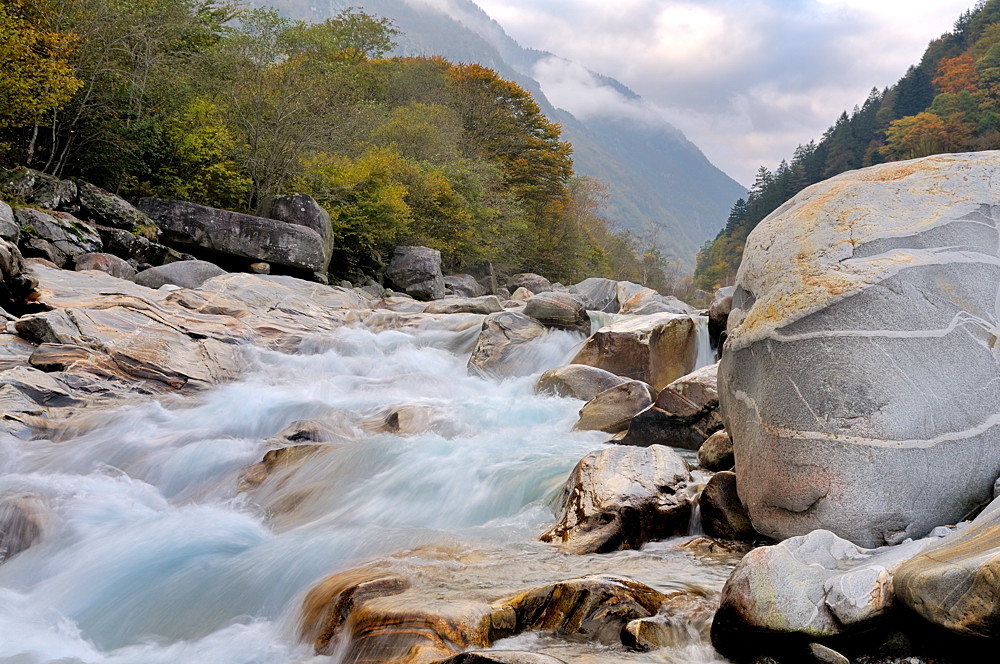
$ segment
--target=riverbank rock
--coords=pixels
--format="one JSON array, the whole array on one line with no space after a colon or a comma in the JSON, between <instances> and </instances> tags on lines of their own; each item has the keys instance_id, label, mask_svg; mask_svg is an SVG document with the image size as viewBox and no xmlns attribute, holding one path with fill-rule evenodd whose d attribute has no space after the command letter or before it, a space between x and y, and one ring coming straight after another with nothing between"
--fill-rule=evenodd
<instances>
[{"instance_id":1,"label":"riverbank rock","mask_svg":"<svg viewBox=\"0 0 1000 664\"><path fill-rule=\"evenodd\" d=\"M552 284L548 279L540 275L532 273L519 273L510 277L507 282L507 287L513 294L520 288L524 288L532 294L536 295L540 293L552 291Z\"/></svg>"},{"instance_id":2,"label":"riverbank rock","mask_svg":"<svg viewBox=\"0 0 1000 664\"><path fill-rule=\"evenodd\" d=\"M697 342L695 324L691 316L663 313L620 319L596 331L587 341L571 362L575 364L584 364L604 369L618 375L649 383L657 390L693 370L696 358Z\"/></svg>"},{"instance_id":3,"label":"riverbank rock","mask_svg":"<svg viewBox=\"0 0 1000 664\"><path fill-rule=\"evenodd\" d=\"M37 285L37 280L28 272L21 254L17 246L3 239L0 239L0 309L17 311L23 307Z\"/></svg>"},{"instance_id":4,"label":"riverbank rock","mask_svg":"<svg viewBox=\"0 0 1000 664\"><path fill-rule=\"evenodd\" d=\"M589 401L606 390L624 383L628 380L605 370L586 365L570 364L545 371L537 380L534 389L536 393L547 393Z\"/></svg>"},{"instance_id":5,"label":"riverbank rock","mask_svg":"<svg viewBox=\"0 0 1000 664\"><path fill-rule=\"evenodd\" d=\"M441 256L439 251L427 247L413 246L399 246L395 248L392 260L386 272L386 276L398 289L419 300L437 300L445 297L445 286L441 268Z\"/></svg>"},{"instance_id":6,"label":"riverbank rock","mask_svg":"<svg viewBox=\"0 0 1000 664\"><path fill-rule=\"evenodd\" d=\"M140 285L155 289L168 284L192 289L201 286L206 280L228 273L215 264L206 261L194 260L192 261L180 261L148 269L136 275L134 281Z\"/></svg>"},{"instance_id":7,"label":"riverbank rock","mask_svg":"<svg viewBox=\"0 0 1000 664\"><path fill-rule=\"evenodd\" d=\"M546 328L542 324L529 317L517 312L505 311L488 315L482 324L482 329L468 363L469 371L478 375L498 378L531 374L537 369L530 355L525 352L526 345L546 332Z\"/></svg>"},{"instance_id":8,"label":"riverbank rock","mask_svg":"<svg viewBox=\"0 0 1000 664\"><path fill-rule=\"evenodd\" d=\"M588 454L575 467L563 488L559 523L541 536L542 541L555 543L574 553L590 553L639 548L643 543L686 532L691 512L691 505L688 487L691 478L687 464L675 451L663 446L653 446L645 448L611 446Z\"/></svg>"},{"instance_id":9,"label":"riverbank rock","mask_svg":"<svg viewBox=\"0 0 1000 664\"><path fill-rule=\"evenodd\" d=\"M208 252L226 257L244 267L252 262L263 261L307 274L324 273L328 264L324 241L316 231L301 225L203 206L181 201L152 198L144 198L139 201L138 208L152 219L160 229L163 243L195 253Z\"/></svg>"},{"instance_id":10,"label":"riverbank rock","mask_svg":"<svg viewBox=\"0 0 1000 664\"><path fill-rule=\"evenodd\" d=\"M451 297L430 302L424 308L424 313L435 314L444 314L467 313L482 314L486 315L503 311L502 305L497 297L493 295L486 295L482 296L466 298L458 297Z\"/></svg>"},{"instance_id":11,"label":"riverbank rock","mask_svg":"<svg viewBox=\"0 0 1000 664\"><path fill-rule=\"evenodd\" d=\"M77 198L77 186L74 181L62 180L50 175L24 167L19 167L4 173L0 180L0 190L13 198L22 200L26 203L50 210L60 210L74 205Z\"/></svg>"},{"instance_id":12,"label":"riverbank rock","mask_svg":"<svg viewBox=\"0 0 1000 664\"><path fill-rule=\"evenodd\" d=\"M84 181L76 181L78 193L77 199L80 209L80 216L96 224L122 229L132 233L144 233L148 235L148 239L155 240L159 233L159 229L149 217L134 206L123 199L97 186Z\"/></svg>"},{"instance_id":13,"label":"riverbank rock","mask_svg":"<svg viewBox=\"0 0 1000 664\"><path fill-rule=\"evenodd\" d=\"M896 594L902 603L931 623L965 636L996 638L1000 632L1000 512L1000 503L994 501L987 509L969 524L955 533L943 538L903 564L893 578Z\"/></svg>"},{"instance_id":14,"label":"riverbank rock","mask_svg":"<svg viewBox=\"0 0 1000 664\"><path fill-rule=\"evenodd\" d=\"M75 262L75 269L78 271L89 270L97 270L121 279L130 280L134 278L136 274L135 268L126 261L117 256L106 253L97 252L79 255Z\"/></svg>"},{"instance_id":15,"label":"riverbank rock","mask_svg":"<svg viewBox=\"0 0 1000 664\"><path fill-rule=\"evenodd\" d=\"M842 174L808 188L770 215L750 234L737 278L718 381L722 413L734 445L740 495L758 531L777 540L825 528L862 546L871 547L922 536L938 525L956 522L991 499L994 482L1000 474L1000 422L994 405L1000 401L996 291L1000 288L997 236L1000 213L995 184L1000 176L1000 152L979 152L884 164Z\"/></svg>"},{"instance_id":16,"label":"riverbank rock","mask_svg":"<svg viewBox=\"0 0 1000 664\"><path fill-rule=\"evenodd\" d=\"M467 274L459 274L442 277L447 291L460 298L476 298L492 294L483 286L478 282L474 276Z\"/></svg>"},{"instance_id":17,"label":"riverbank rock","mask_svg":"<svg viewBox=\"0 0 1000 664\"><path fill-rule=\"evenodd\" d=\"M21 229L20 246L25 257L40 257L48 260L58 267L72 267L77 257L87 253L100 252L104 246L95 228L64 212L45 212L31 208L21 208L15 211L15 218Z\"/></svg>"},{"instance_id":18,"label":"riverbank rock","mask_svg":"<svg viewBox=\"0 0 1000 664\"><path fill-rule=\"evenodd\" d=\"M652 402L648 385L639 381L630 380L612 387L598 394L580 409L578 422L573 427L577 430L598 430L610 433L618 433L627 429L631 420L640 412L649 407Z\"/></svg>"},{"instance_id":19,"label":"riverbank rock","mask_svg":"<svg viewBox=\"0 0 1000 664\"><path fill-rule=\"evenodd\" d=\"M557 292L553 291L536 294L527 300L523 314L530 316L548 327L578 331L590 335L590 320L583 301L570 293L562 291Z\"/></svg>"},{"instance_id":20,"label":"riverbank rock","mask_svg":"<svg viewBox=\"0 0 1000 664\"><path fill-rule=\"evenodd\" d=\"M928 548L936 539L930 538L871 549L862 548L826 530L816 530L807 535L790 538L776 545L752 549L738 564L723 588L719 609L714 619L711 635L713 646L725 656L747 661L756 652L776 652L812 641L865 630L887 616L894 603L893 575L903 563Z\"/></svg>"},{"instance_id":21,"label":"riverbank rock","mask_svg":"<svg viewBox=\"0 0 1000 664\"><path fill-rule=\"evenodd\" d=\"M306 194L298 193L276 197L272 200L268 209L268 217L276 220L309 228L316 232L322 240L324 249L324 260L325 264L320 271L326 273L334 248L334 231L332 221L328 213L313 197Z\"/></svg>"}]
</instances>

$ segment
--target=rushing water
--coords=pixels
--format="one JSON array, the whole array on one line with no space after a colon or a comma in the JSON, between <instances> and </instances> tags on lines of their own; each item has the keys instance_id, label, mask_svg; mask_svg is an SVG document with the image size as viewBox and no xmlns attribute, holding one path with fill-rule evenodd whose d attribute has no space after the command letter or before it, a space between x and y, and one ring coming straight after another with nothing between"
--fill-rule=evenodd
<instances>
[{"instance_id":1,"label":"rushing water","mask_svg":"<svg viewBox=\"0 0 1000 664\"><path fill-rule=\"evenodd\" d=\"M468 375L465 365L478 329L460 316L453 323L378 332L350 327L314 340L297 356L259 350L245 380L213 389L195 399L140 403L113 411L82 413L51 438L28 441L0 438L0 496L23 496L44 509L43 536L37 544L0 564L0 662L175 663L335 662L296 642L296 618L307 588L328 574L381 559L421 577L443 597L498 597L536 585L591 573L624 574L663 590L687 583L718 591L731 567L698 559L667 542L616 554L571 556L535 539L554 521L551 499L579 458L605 441L605 433L572 431L580 401L532 394L533 376L496 382ZM724 662L697 637L675 648L642 654L539 634L524 634L497 646L541 650L572 661ZM243 472L276 445L268 439L300 419L326 422L334 439L299 465L290 465L248 492ZM539 371L564 363L582 337L554 331L534 343L534 359ZM384 423L389 413L399 412L400 432L387 432Z\"/></svg>"}]
</instances>

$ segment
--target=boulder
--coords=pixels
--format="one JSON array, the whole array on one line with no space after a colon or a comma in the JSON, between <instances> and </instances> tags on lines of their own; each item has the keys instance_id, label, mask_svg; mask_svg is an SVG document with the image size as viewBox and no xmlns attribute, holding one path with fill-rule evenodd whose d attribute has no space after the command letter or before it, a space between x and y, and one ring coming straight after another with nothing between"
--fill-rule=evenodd
<instances>
[{"instance_id":1,"label":"boulder","mask_svg":"<svg viewBox=\"0 0 1000 664\"><path fill-rule=\"evenodd\" d=\"M694 369L697 347L696 325L691 316L663 313L644 316L636 316L619 319L600 329L589 338L571 362L575 364L584 364L604 369L618 375L649 383L658 391L674 380L689 373Z\"/></svg>"},{"instance_id":2,"label":"boulder","mask_svg":"<svg viewBox=\"0 0 1000 664\"><path fill-rule=\"evenodd\" d=\"M78 256L75 263L75 268L77 271L88 270L97 270L121 279L132 280L136 275L136 269L126 261L112 254L96 252L97 253L89 253Z\"/></svg>"},{"instance_id":3,"label":"boulder","mask_svg":"<svg viewBox=\"0 0 1000 664\"><path fill-rule=\"evenodd\" d=\"M153 289L169 284L186 288L196 288L202 285L206 280L228 273L213 263L197 260L175 262L145 270L137 274L133 280L138 284Z\"/></svg>"},{"instance_id":4,"label":"boulder","mask_svg":"<svg viewBox=\"0 0 1000 664\"><path fill-rule=\"evenodd\" d=\"M776 545L753 549L742 558L723 587L719 609L714 619L711 635L713 645L723 656L746 659L754 652L780 649L791 644L865 631L887 616L894 603L893 576L903 563L929 547L937 538L929 538L871 549L861 548L829 531L817 530L806 535L790 538Z\"/></svg>"},{"instance_id":5,"label":"boulder","mask_svg":"<svg viewBox=\"0 0 1000 664\"><path fill-rule=\"evenodd\" d=\"M699 466L703 469L714 472L729 470L733 468L735 464L732 442L727 432L723 429L710 435L698 449L698 458Z\"/></svg>"},{"instance_id":6,"label":"boulder","mask_svg":"<svg viewBox=\"0 0 1000 664\"><path fill-rule=\"evenodd\" d=\"M469 313L480 314L488 314L501 312L503 308L498 298L492 294L478 297L464 298L448 298L431 302L424 308L424 313L437 314Z\"/></svg>"},{"instance_id":7,"label":"boulder","mask_svg":"<svg viewBox=\"0 0 1000 664\"><path fill-rule=\"evenodd\" d=\"M718 363L698 369L671 382L660 391L656 398L655 403L657 407L676 415L689 416L699 415L718 408L718 396L717 385Z\"/></svg>"},{"instance_id":8,"label":"boulder","mask_svg":"<svg viewBox=\"0 0 1000 664\"><path fill-rule=\"evenodd\" d=\"M104 245L104 251L124 259L151 266L155 266L180 260L189 260L193 258L189 256L185 259L182 254L162 244L154 242L147 238L125 230L103 226L96 227Z\"/></svg>"},{"instance_id":9,"label":"boulder","mask_svg":"<svg viewBox=\"0 0 1000 664\"><path fill-rule=\"evenodd\" d=\"M42 537L50 508L41 497L31 494L8 494L0 498L0 565L34 544Z\"/></svg>"},{"instance_id":10,"label":"boulder","mask_svg":"<svg viewBox=\"0 0 1000 664\"><path fill-rule=\"evenodd\" d=\"M334 231L332 221L327 211L311 196L299 193L280 196L272 199L267 216L272 219L309 228L316 232L323 241L325 266L319 272L326 272L334 249Z\"/></svg>"},{"instance_id":11,"label":"boulder","mask_svg":"<svg viewBox=\"0 0 1000 664\"><path fill-rule=\"evenodd\" d=\"M151 198L139 200L139 209L153 219L162 232L162 242L196 253L222 254L243 263L261 261L309 273L324 273L328 264L324 242L316 231L299 225L179 201Z\"/></svg>"},{"instance_id":12,"label":"boulder","mask_svg":"<svg viewBox=\"0 0 1000 664\"><path fill-rule=\"evenodd\" d=\"M842 174L806 189L766 218L749 236L737 278L719 377L721 411L734 445L740 495L758 531L777 540L823 528L868 548L922 536L939 524L954 523L992 498L993 483L1000 474L1000 429L995 404L1000 403L1000 359L996 325L1000 267L996 238L1000 216L995 184L1000 176L1000 152L979 152L884 164Z\"/></svg>"},{"instance_id":13,"label":"boulder","mask_svg":"<svg viewBox=\"0 0 1000 664\"><path fill-rule=\"evenodd\" d=\"M707 438L723 426L718 413L717 374L717 365L708 365L675 380L660 391L651 407L636 415L630 423L628 434L620 440L621 444L645 446L653 444L661 444L693 450L699 449Z\"/></svg>"},{"instance_id":14,"label":"boulder","mask_svg":"<svg viewBox=\"0 0 1000 664\"><path fill-rule=\"evenodd\" d=\"M585 365L570 364L545 371L537 380L534 389L536 393L548 393L582 400L589 401L606 390L626 382L628 380L605 370Z\"/></svg>"},{"instance_id":15,"label":"boulder","mask_svg":"<svg viewBox=\"0 0 1000 664\"><path fill-rule=\"evenodd\" d=\"M451 293L460 298L476 298L487 295L489 293L488 289L481 285L472 275L464 274L452 275L443 277L446 290Z\"/></svg>"},{"instance_id":16,"label":"boulder","mask_svg":"<svg viewBox=\"0 0 1000 664\"><path fill-rule=\"evenodd\" d=\"M13 210L5 201L0 201L0 239L8 241L16 245L20 237L20 226L15 219Z\"/></svg>"},{"instance_id":17,"label":"boulder","mask_svg":"<svg viewBox=\"0 0 1000 664\"><path fill-rule=\"evenodd\" d=\"M538 370L533 356L525 351L530 342L545 333L546 329L543 325L528 316L513 311L504 311L488 315L483 322L481 331L468 363L469 373L497 378L528 375Z\"/></svg>"},{"instance_id":18,"label":"boulder","mask_svg":"<svg viewBox=\"0 0 1000 664\"><path fill-rule=\"evenodd\" d=\"M648 386L640 381L630 380L610 388L598 394L580 409L578 422L573 427L577 430L598 430L610 433L616 433L628 429L630 421L635 415L649 407L652 401Z\"/></svg>"},{"instance_id":19,"label":"boulder","mask_svg":"<svg viewBox=\"0 0 1000 664\"><path fill-rule=\"evenodd\" d=\"M20 244L24 257L42 257L59 267L72 267L77 257L83 254L101 251L103 245L96 229L67 213L61 212L46 213L32 208L20 208L15 213L15 217L22 230Z\"/></svg>"},{"instance_id":20,"label":"boulder","mask_svg":"<svg viewBox=\"0 0 1000 664\"><path fill-rule=\"evenodd\" d=\"M515 293L519 288L524 288L534 294L552 291L553 289L551 282L546 278L540 275L532 273L519 273L510 277L507 282L507 288Z\"/></svg>"},{"instance_id":21,"label":"boulder","mask_svg":"<svg viewBox=\"0 0 1000 664\"><path fill-rule=\"evenodd\" d=\"M964 636L996 638L1000 621L1000 528L1000 502L995 501L967 526L937 541L904 563L893 577L894 591L901 602L929 622Z\"/></svg>"},{"instance_id":22,"label":"boulder","mask_svg":"<svg viewBox=\"0 0 1000 664\"><path fill-rule=\"evenodd\" d=\"M567 292L542 292L529 298L526 303L524 313L549 327L577 331L589 336L591 324L584 303L577 297Z\"/></svg>"},{"instance_id":23,"label":"boulder","mask_svg":"<svg viewBox=\"0 0 1000 664\"><path fill-rule=\"evenodd\" d=\"M443 298L445 294L444 280L441 271L441 259L440 252L431 248L415 246L399 246L395 248L393 257L385 276L400 290L419 300L435 300Z\"/></svg>"},{"instance_id":24,"label":"boulder","mask_svg":"<svg viewBox=\"0 0 1000 664\"><path fill-rule=\"evenodd\" d=\"M36 279L28 272L18 247L4 239L0 239L0 308L20 309L31 295L37 285Z\"/></svg>"},{"instance_id":25,"label":"boulder","mask_svg":"<svg viewBox=\"0 0 1000 664\"><path fill-rule=\"evenodd\" d=\"M126 201L92 184L82 181L77 181L80 216L94 223L124 230L146 236L152 240L158 236L159 230L150 218Z\"/></svg>"},{"instance_id":26,"label":"boulder","mask_svg":"<svg viewBox=\"0 0 1000 664\"><path fill-rule=\"evenodd\" d=\"M612 446L587 454L575 467L563 488L561 514L558 523L541 536L542 541L556 543L574 553L597 553L626 549L637 549L647 542L686 532L691 512L691 503L688 488L691 478L687 464L675 451L661 445L643 448Z\"/></svg>"},{"instance_id":27,"label":"boulder","mask_svg":"<svg viewBox=\"0 0 1000 664\"><path fill-rule=\"evenodd\" d=\"M565 664L564 661L552 656L541 653L522 651L489 650L485 651L469 651L461 653L445 660L438 664Z\"/></svg>"},{"instance_id":28,"label":"boulder","mask_svg":"<svg viewBox=\"0 0 1000 664\"><path fill-rule=\"evenodd\" d=\"M3 174L0 180L0 190L12 197L20 199L29 204L49 210L69 209L75 205L77 197L77 186L73 181L61 180L53 176L24 167L18 167Z\"/></svg>"},{"instance_id":29,"label":"boulder","mask_svg":"<svg viewBox=\"0 0 1000 664\"><path fill-rule=\"evenodd\" d=\"M531 291L524 287L519 287L511 294L509 299L515 302L526 303L533 295Z\"/></svg>"},{"instance_id":30,"label":"boulder","mask_svg":"<svg viewBox=\"0 0 1000 664\"><path fill-rule=\"evenodd\" d=\"M569 287L569 292L574 294L582 300L586 309L608 313L618 313L620 308L617 297L618 293L618 282L610 279L602 278L589 278Z\"/></svg>"},{"instance_id":31,"label":"boulder","mask_svg":"<svg viewBox=\"0 0 1000 664\"><path fill-rule=\"evenodd\" d=\"M717 341L722 339L721 335L726 329L728 318L732 308L733 295L735 291L735 286L728 286L717 289L713 296L708 310L709 328L710 336Z\"/></svg>"},{"instance_id":32,"label":"boulder","mask_svg":"<svg viewBox=\"0 0 1000 664\"><path fill-rule=\"evenodd\" d=\"M738 496L735 472L722 471L716 473L709 479L701 493L700 506L702 525L706 534L712 537L727 539L755 540L760 538L759 534L754 530L747 513Z\"/></svg>"}]
</instances>

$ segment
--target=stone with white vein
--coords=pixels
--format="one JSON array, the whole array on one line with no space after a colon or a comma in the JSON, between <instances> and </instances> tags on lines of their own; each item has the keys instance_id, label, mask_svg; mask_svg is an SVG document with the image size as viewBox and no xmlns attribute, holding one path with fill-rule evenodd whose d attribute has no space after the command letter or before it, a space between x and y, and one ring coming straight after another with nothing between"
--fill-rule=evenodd
<instances>
[{"instance_id":1,"label":"stone with white vein","mask_svg":"<svg viewBox=\"0 0 1000 664\"><path fill-rule=\"evenodd\" d=\"M777 540L825 528L868 548L923 535L939 524L954 523L991 498L994 481L1000 473L1000 347L997 343L1000 327L1000 152L979 152L885 164L841 175L806 189L765 219L750 235L738 275L718 383L722 415L733 441L740 494L758 531Z\"/></svg>"}]
</instances>

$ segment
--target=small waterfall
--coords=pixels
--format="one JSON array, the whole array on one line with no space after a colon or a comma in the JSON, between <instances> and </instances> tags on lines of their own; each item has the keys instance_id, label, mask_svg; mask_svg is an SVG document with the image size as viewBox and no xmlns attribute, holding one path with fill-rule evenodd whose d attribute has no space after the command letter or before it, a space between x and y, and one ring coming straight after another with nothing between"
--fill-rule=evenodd
<instances>
[{"instance_id":1,"label":"small waterfall","mask_svg":"<svg viewBox=\"0 0 1000 664\"><path fill-rule=\"evenodd\" d=\"M695 323L696 339L696 351L695 370L716 363L716 354L711 344L708 326L708 316L690 316Z\"/></svg>"}]
</instances>

